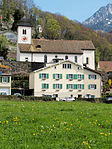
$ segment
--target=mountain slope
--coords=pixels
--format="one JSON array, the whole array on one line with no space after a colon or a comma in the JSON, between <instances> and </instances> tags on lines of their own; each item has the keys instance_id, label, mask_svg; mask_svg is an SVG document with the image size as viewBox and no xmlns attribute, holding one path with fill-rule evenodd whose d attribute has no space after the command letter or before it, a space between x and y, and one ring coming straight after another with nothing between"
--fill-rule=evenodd
<instances>
[{"instance_id":1,"label":"mountain slope","mask_svg":"<svg viewBox=\"0 0 112 149\"><path fill-rule=\"evenodd\" d=\"M108 4L107 6L103 7L100 8L97 12L92 15L94 16L92 16L83 22L83 26L84 25L87 27L91 28L95 30L100 30L108 32L111 30L112 30L112 4Z\"/></svg>"}]
</instances>

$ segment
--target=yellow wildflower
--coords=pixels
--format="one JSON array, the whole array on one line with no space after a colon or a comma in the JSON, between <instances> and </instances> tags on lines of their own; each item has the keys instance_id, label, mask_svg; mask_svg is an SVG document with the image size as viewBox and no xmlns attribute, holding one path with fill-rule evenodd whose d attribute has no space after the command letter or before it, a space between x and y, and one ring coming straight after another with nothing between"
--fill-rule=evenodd
<instances>
[{"instance_id":1,"label":"yellow wildflower","mask_svg":"<svg viewBox=\"0 0 112 149\"><path fill-rule=\"evenodd\" d=\"M72 124L69 125L72 126Z\"/></svg>"},{"instance_id":2,"label":"yellow wildflower","mask_svg":"<svg viewBox=\"0 0 112 149\"><path fill-rule=\"evenodd\" d=\"M17 117L13 118L14 123L15 122L18 122L19 121Z\"/></svg>"},{"instance_id":3,"label":"yellow wildflower","mask_svg":"<svg viewBox=\"0 0 112 149\"><path fill-rule=\"evenodd\" d=\"M6 124L8 124L8 121L6 119Z\"/></svg>"},{"instance_id":4,"label":"yellow wildflower","mask_svg":"<svg viewBox=\"0 0 112 149\"><path fill-rule=\"evenodd\" d=\"M104 135L104 133L99 133L102 135Z\"/></svg>"},{"instance_id":5,"label":"yellow wildflower","mask_svg":"<svg viewBox=\"0 0 112 149\"><path fill-rule=\"evenodd\" d=\"M83 145L85 142L86 141L83 141Z\"/></svg>"},{"instance_id":6,"label":"yellow wildflower","mask_svg":"<svg viewBox=\"0 0 112 149\"><path fill-rule=\"evenodd\" d=\"M35 136L35 133L32 134Z\"/></svg>"},{"instance_id":7,"label":"yellow wildflower","mask_svg":"<svg viewBox=\"0 0 112 149\"><path fill-rule=\"evenodd\" d=\"M110 135L110 133L107 134Z\"/></svg>"},{"instance_id":8,"label":"yellow wildflower","mask_svg":"<svg viewBox=\"0 0 112 149\"><path fill-rule=\"evenodd\" d=\"M107 136L107 134L104 135Z\"/></svg>"},{"instance_id":9,"label":"yellow wildflower","mask_svg":"<svg viewBox=\"0 0 112 149\"><path fill-rule=\"evenodd\" d=\"M66 128L66 130L70 130L70 128Z\"/></svg>"}]
</instances>

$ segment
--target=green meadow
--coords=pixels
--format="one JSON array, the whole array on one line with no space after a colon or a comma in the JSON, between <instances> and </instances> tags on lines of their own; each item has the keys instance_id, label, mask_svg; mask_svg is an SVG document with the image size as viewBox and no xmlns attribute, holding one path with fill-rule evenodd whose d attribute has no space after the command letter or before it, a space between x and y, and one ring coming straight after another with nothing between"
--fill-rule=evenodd
<instances>
[{"instance_id":1,"label":"green meadow","mask_svg":"<svg viewBox=\"0 0 112 149\"><path fill-rule=\"evenodd\" d=\"M87 148L94 149L112 149L112 104L96 103L83 102L79 101L73 102L32 102L10 101L1 100L0 103L0 149L89 149Z\"/></svg>"}]
</instances>

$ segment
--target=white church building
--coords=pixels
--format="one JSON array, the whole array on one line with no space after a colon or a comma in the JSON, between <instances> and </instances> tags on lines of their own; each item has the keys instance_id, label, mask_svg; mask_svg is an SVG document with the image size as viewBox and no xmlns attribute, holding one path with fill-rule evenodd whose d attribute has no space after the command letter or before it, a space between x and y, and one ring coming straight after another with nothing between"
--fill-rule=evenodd
<instances>
[{"instance_id":1,"label":"white church building","mask_svg":"<svg viewBox=\"0 0 112 149\"><path fill-rule=\"evenodd\" d=\"M17 51L17 61L21 61L36 62L50 63L52 61L65 60L69 60L73 62L82 66L85 64L88 67L92 69L95 69L95 53L94 55L95 48L91 40L55 40L37 39L32 39L32 25L31 25L29 20L25 18L23 18L18 25L18 32Z\"/></svg>"}]
</instances>

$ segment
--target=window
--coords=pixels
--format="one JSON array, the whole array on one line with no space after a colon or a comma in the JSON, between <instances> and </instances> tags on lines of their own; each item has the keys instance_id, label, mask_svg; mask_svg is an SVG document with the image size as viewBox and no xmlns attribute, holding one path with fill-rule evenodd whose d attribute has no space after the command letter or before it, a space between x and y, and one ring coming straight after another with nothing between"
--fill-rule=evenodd
<instances>
[{"instance_id":1,"label":"window","mask_svg":"<svg viewBox=\"0 0 112 149\"><path fill-rule=\"evenodd\" d=\"M77 89L84 89L84 84L77 84Z\"/></svg>"},{"instance_id":2,"label":"window","mask_svg":"<svg viewBox=\"0 0 112 149\"><path fill-rule=\"evenodd\" d=\"M80 67L76 68L79 70L80 70Z\"/></svg>"},{"instance_id":3,"label":"window","mask_svg":"<svg viewBox=\"0 0 112 149\"><path fill-rule=\"evenodd\" d=\"M74 75L72 74L67 74L66 78L69 79L74 79Z\"/></svg>"},{"instance_id":4,"label":"window","mask_svg":"<svg viewBox=\"0 0 112 149\"><path fill-rule=\"evenodd\" d=\"M26 29L23 29L23 34L26 35Z\"/></svg>"},{"instance_id":5,"label":"window","mask_svg":"<svg viewBox=\"0 0 112 149\"><path fill-rule=\"evenodd\" d=\"M65 60L69 59L68 58L68 56L65 56Z\"/></svg>"},{"instance_id":6,"label":"window","mask_svg":"<svg viewBox=\"0 0 112 149\"><path fill-rule=\"evenodd\" d=\"M53 89L62 89L62 84L53 84Z\"/></svg>"},{"instance_id":7,"label":"window","mask_svg":"<svg viewBox=\"0 0 112 149\"><path fill-rule=\"evenodd\" d=\"M75 56L75 63L77 63L77 56Z\"/></svg>"},{"instance_id":8,"label":"window","mask_svg":"<svg viewBox=\"0 0 112 149\"><path fill-rule=\"evenodd\" d=\"M90 78L88 79L96 79L96 75L92 74L91 73L88 77Z\"/></svg>"},{"instance_id":9,"label":"window","mask_svg":"<svg viewBox=\"0 0 112 149\"><path fill-rule=\"evenodd\" d=\"M67 84L67 89L74 89L74 84Z\"/></svg>"},{"instance_id":10,"label":"window","mask_svg":"<svg viewBox=\"0 0 112 149\"><path fill-rule=\"evenodd\" d=\"M53 79L62 79L62 74L53 74Z\"/></svg>"},{"instance_id":11,"label":"window","mask_svg":"<svg viewBox=\"0 0 112 149\"><path fill-rule=\"evenodd\" d=\"M41 45L37 45L36 48L41 48Z\"/></svg>"},{"instance_id":12,"label":"window","mask_svg":"<svg viewBox=\"0 0 112 149\"><path fill-rule=\"evenodd\" d=\"M83 78L84 80L84 75L80 74L78 74L78 79L82 80Z\"/></svg>"},{"instance_id":13,"label":"window","mask_svg":"<svg viewBox=\"0 0 112 149\"><path fill-rule=\"evenodd\" d=\"M89 64L89 59L90 58L86 57L86 64Z\"/></svg>"},{"instance_id":14,"label":"window","mask_svg":"<svg viewBox=\"0 0 112 149\"><path fill-rule=\"evenodd\" d=\"M71 69L71 64L63 64L63 68L66 69Z\"/></svg>"},{"instance_id":15,"label":"window","mask_svg":"<svg viewBox=\"0 0 112 149\"><path fill-rule=\"evenodd\" d=\"M84 84L67 84L66 87L68 89L84 89Z\"/></svg>"},{"instance_id":16,"label":"window","mask_svg":"<svg viewBox=\"0 0 112 149\"><path fill-rule=\"evenodd\" d=\"M91 89L96 89L96 84L89 84L88 88Z\"/></svg>"},{"instance_id":17,"label":"window","mask_svg":"<svg viewBox=\"0 0 112 149\"><path fill-rule=\"evenodd\" d=\"M86 94L85 98L95 98L95 95L87 94Z\"/></svg>"},{"instance_id":18,"label":"window","mask_svg":"<svg viewBox=\"0 0 112 149\"><path fill-rule=\"evenodd\" d=\"M71 69L71 64L68 64L68 69Z\"/></svg>"},{"instance_id":19,"label":"window","mask_svg":"<svg viewBox=\"0 0 112 149\"><path fill-rule=\"evenodd\" d=\"M4 76L2 77L0 77L0 83L9 83L10 81L10 77Z\"/></svg>"},{"instance_id":20,"label":"window","mask_svg":"<svg viewBox=\"0 0 112 149\"><path fill-rule=\"evenodd\" d=\"M43 74L39 74L39 78L42 79L48 79L49 78L49 74L45 73L41 73Z\"/></svg>"},{"instance_id":21,"label":"window","mask_svg":"<svg viewBox=\"0 0 112 149\"><path fill-rule=\"evenodd\" d=\"M28 61L28 57L26 57L25 59L26 63Z\"/></svg>"},{"instance_id":22,"label":"window","mask_svg":"<svg viewBox=\"0 0 112 149\"><path fill-rule=\"evenodd\" d=\"M47 55L44 55L44 63L47 63Z\"/></svg>"},{"instance_id":23,"label":"window","mask_svg":"<svg viewBox=\"0 0 112 149\"><path fill-rule=\"evenodd\" d=\"M48 89L49 88L49 84L42 84L42 89Z\"/></svg>"}]
</instances>

